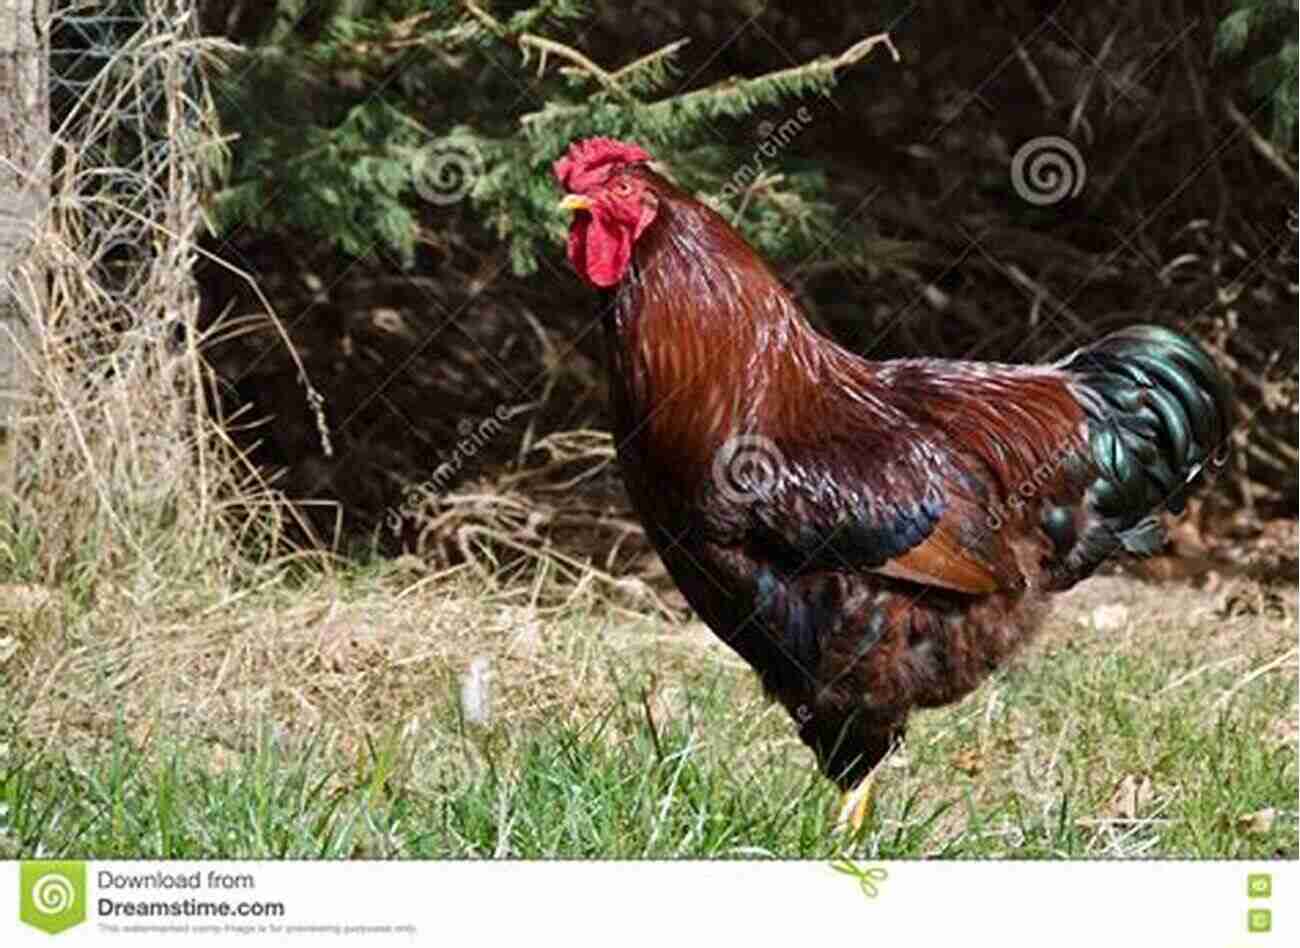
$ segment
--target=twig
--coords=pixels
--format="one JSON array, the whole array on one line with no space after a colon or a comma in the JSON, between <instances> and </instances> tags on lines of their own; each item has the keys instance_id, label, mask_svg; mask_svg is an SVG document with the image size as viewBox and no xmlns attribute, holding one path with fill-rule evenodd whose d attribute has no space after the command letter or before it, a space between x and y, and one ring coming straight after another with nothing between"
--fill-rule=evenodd
<instances>
[{"instance_id":1,"label":"twig","mask_svg":"<svg viewBox=\"0 0 1300 948\"><path fill-rule=\"evenodd\" d=\"M1265 160L1279 171L1293 186L1298 184L1297 173L1266 138L1258 132L1250 121L1235 105L1229 98L1224 97L1222 101L1226 114L1231 121L1244 131L1251 145Z\"/></svg>"},{"instance_id":2,"label":"twig","mask_svg":"<svg viewBox=\"0 0 1300 948\"><path fill-rule=\"evenodd\" d=\"M1047 766L1044 771L1044 779L1050 779L1052 774L1056 769L1064 743L1074 722L1073 715L1068 715L1062 725L1055 742Z\"/></svg>"},{"instance_id":3,"label":"twig","mask_svg":"<svg viewBox=\"0 0 1300 948\"><path fill-rule=\"evenodd\" d=\"M1206 104L1206 91L1203 81L1204 71L1199 57L1191 44L1185 41L1185 32L1177 39L1185 74L1185 88L1191 91L1191 100L1198 117L1197 127L1201 140L1201 147L1206 155L1218 195L1218 204L1214 232L1222 235L1230 203L1227 180L1224 173L1220 156L1222 150L1216 147ZM1173 20L1178 23L1189 23L1182 0L1174 0Z\"/></svg>"},{"instance_id":4,"label":"twig","mask_svg":"<svg viewBox=\"0 0 1300 948\"><path fill-rule=\"evenodd\" d=\"M836 60L836 69L859 61L872 51L878 45L885 45L895 62L901 62L901 56L894 44L888 32L883 32L865 38L847 50Z\"/></svg>"},{"instance_id":5,"label":"twig","mask_svg":"<svg viewBox=\"0 0 1300 948\"><path fill-rule=\"evenodd\" d=\"M1245 658L1241 655L1234 655L1224 659L1218 660L1201 665L1178 677L1155 693L1151 697L1158 697L1190 681L1200 675L1213 669L1238 662Z\"/></svg>"},{"instance_id":6,"label":"twig","mask_svg":"<svg viewBox=\"0 0 1300 948\"><path fill-rule=\"evenodd\" d=\"M641 695L642 703L656 758L661 764L665 758L657 726L651 706L650 700L653 690L657 688L657 681L652 672L650 685L643 687Z\"/></svg>"},{"instance_id":7,"label":"twig","mask_svg":"<svg viewBox=\"0 0 1300 948\"><path fill-rule=\"evenodd\" d=\"M509 32L501 22L481 8L472 0L462 0L463 5L467 11L487 27L490 32L503 39L509 37Z\"/></svg>"},{"instance_id":8,"label":"twig","mask_svg":"<svg viewBox=\"0 0 1300 948\"><path fill-rule=\"evenodd\" d=\"M690 38L686 37L672 42L622 67L610 75L616 81L620 81L636 71L653 62L670 57L690 42Z\"/></svg>"},{"instance_id":9,"label":"twig","mask_svg":"<svg viewBox=\"0 0 1300 948\"><path fill-rule=\"evenodd\" d=\"M1115 39L1119 32L1119 27L1115 27L1106 37L1093 60L1093 68L1089 70L1087 79L1072 109L1068 129L1072 137L1081 125L1087 136L1087 140L1091 143L1094 137L1091 125L1086 119L1086 111L1099 77L1104 74L1104 65Z\"/></svg>"},{"instance_id":10,"label":"twig","mask_svg":"<svg viewBox=\"0 0 1300 948\"><path fill-rule=\"evenodd\" d=\"M527 33L518 36L517 43L524 52L524 61L527 66L529 48L537 49L541 53L538 69L539 76L544 72L548 53L570 61L601 83L605 88L626 101L635 104L637 100L619 85L613 75L608 72L582 53L565 44L531 34Z\"/></svg>"},{"instance_id":11,"label":"twig","mask_svg":"<svg viewBox=\"0 0 1300 948\"><path fill-rule=\"evenodd\" d=\"M1278 669L1288 662L1294 662L1300 650L1294 648L1286 653L1252 671L1236 683L1216 701L1213 710L1217 712L1223 708L1232 698L1239 691L1263 675Z\"/></svg>"},{"instance_id":12,"label":"twig","mask_svg":"<svg viewBox=\"0 0 1300 948\"><path fill-rule=\"evenodd\" d=\"M619 85L616 75L605 70L588 57L571 46L530 33L512 35L501 22L482 9L472 0L463 0L465 9L488 28L495 36L508 41L513 40L524 53L524 65L528 64L530 49L536 49L540 54L538 66L539 76L545 71L547 55L553 54L572 63L585 73L592 76L611 92L628 102L635 103L635 99ZM662 54L665 50L659 50L640 61ZM663 49L679 48L684 40Z\"/></svg>"},{"instance_id":13,"label":"twig","mask_svg":"<svg viewBox=\"0 0 1300 948\"><path fill-rule=\"evenodd\" d=\"M1015 48L1015 55L1020 62L1031 84L1037 93L1044 107L1049 113L1055 110L1057 106L1056 98L1048 87L1041 73L1021 43L1017 41Z\"/></svg>"}]
</instances>

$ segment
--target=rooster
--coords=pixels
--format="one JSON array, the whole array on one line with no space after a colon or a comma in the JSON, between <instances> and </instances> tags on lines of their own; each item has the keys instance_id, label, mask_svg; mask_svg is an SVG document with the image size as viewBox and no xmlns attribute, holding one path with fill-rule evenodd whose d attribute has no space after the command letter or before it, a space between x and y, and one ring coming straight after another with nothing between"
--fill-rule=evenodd
<instances>
[{"instance_id":1,"label":"rooster","mask_svg":"<svg viewBox=\"0 0 1300 948\"><path fill-rule=\"evenodd\" d=\"M700 618L756 671L767 694L785 706L824 773L843 790L841 819L858 828L869 811L872 770L901 738L911 709L946 705L966 695L1035 633L1050 594L1073 586L1114 553L1150 554L1163 545L1161 510L1180 512L1204 468L1221 464L1233 411L1231 390L1204 351L1179 333L1151 325L1122 329L1050 365L1014 365L928 359L866 360L817 334L769 265L720 215L649 168L650 155L636 144L596 137L574 143L553 168L573 215L566 254L579 276L609 295L603 315L617 452L630 500L668 571Z\"/></svg>"}]
</instances>

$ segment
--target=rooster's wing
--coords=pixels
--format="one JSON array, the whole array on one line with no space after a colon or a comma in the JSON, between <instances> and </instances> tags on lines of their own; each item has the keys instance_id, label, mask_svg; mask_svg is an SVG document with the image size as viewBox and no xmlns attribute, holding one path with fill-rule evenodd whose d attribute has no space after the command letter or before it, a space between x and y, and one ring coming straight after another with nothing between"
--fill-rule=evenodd
<instances>
[{"instance_id":1,"label":"rooster's wing","mask_svg":"<svg viewBox=\"0 0 1300 948\"><path fill-rule=\"evenodd\" d=\"M770 440L772 456L777 459L730 519L750 554L789 574L833 570L868 571L973 595L1023 586L1025 581L997 518L990 514L992 500L980 471L945 445L911 430L864 445L847 435L838 438L823 431L815 440Z\"/></svg>"}]
</instances>

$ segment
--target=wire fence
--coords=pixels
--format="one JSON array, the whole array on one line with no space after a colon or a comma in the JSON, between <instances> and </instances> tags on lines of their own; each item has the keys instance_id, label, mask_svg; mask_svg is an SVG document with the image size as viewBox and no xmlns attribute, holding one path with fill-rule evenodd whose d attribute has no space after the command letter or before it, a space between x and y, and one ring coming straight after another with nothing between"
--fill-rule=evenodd
<instances>
[{"instance_id":1,"label":"wire fence","mask_svg":"<svg viewBox=\"0 0 1300 948\"><path fill-rule=\"evenodd\" d=\"M72 289L94 327L110 323L118 332L97 341L111 349L175 334L177 326L193 318L197 299L189 281L195 232L201 223L200 180L216 165L215 136L200 59L205 42L198 40L193 0L147 0L133 3L56 3L52 12L50 57L51 107L56 149L54 226L66 236L75 232L82 279Z\"/></svg>"},{"instance_id":2,"label":"wire fence","mask_svg":"<svg viewBox=\"0 0 1300 948\"><path fill-rule=\"evenodd\" d=\"M29 221L31 234L20 277L43 288L29 306L30 351L18 351L32 378L17 423L19 474L14 490L24 521L37 523L34 560L45 574L84 557L86 537L98 537L106 564L126 551L142 552L157 534L159 517L210 516L213 485L204 472L222 439L205 412L205 377L193 332L200 302L191 277L203 215L203 199L223 158L203 66L224 44L199 37L195 0L136 0L112 3L51 0L44 36L48 37L50 147L35 173L49 175L48 204ZM158 565L164 550L145 557ZM181 531L196 539L205 531Z\"/></svg>"}]
</instances>

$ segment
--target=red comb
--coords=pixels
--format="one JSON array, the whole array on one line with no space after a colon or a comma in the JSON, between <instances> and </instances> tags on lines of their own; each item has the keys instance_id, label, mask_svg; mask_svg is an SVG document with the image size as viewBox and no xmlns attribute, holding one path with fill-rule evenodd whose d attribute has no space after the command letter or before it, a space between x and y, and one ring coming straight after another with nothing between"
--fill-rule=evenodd
<instances>
[{"instance_id":1,"label":"red comb","mask_svg":"<svg viewBox=\"0 0 1300 948\"><path fill-rule=\"evenodd\" d=\"M651 160L650 155L637 145L608 138L591 138L571 143L567 155L553 163L553 171L563 188L569 193L581 193L604 182L614 166L627 163L645 162Z\"/></svg>"}]
</instances>

